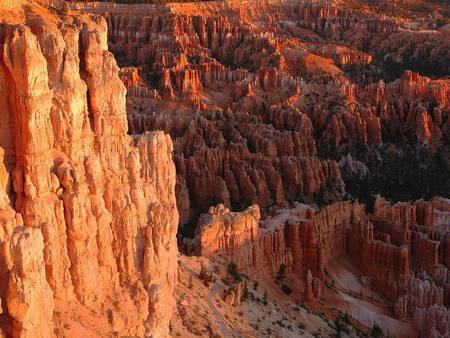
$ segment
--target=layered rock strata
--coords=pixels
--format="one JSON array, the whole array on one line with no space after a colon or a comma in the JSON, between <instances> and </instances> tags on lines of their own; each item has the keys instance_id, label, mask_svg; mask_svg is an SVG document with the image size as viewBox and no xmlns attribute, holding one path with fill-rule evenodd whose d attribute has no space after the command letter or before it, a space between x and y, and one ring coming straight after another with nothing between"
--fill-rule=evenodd
<instances>
[{"instance_id":1,"label":"layered rock strata","mask_svg":"<svg viewBox=\"0 0 450 338\"><path fill-rule=\"evenodd\" d=\"M347 252L347 235L355 223L359 222L364 215L361 205L344 202L331 205L322 210L316 211L312 208L301 204L292 209L281 209L272 216L260 222L260 214L258 206L253 206L240 213L233 213L222 205L210 208L209 213L201 216L199 221L198 232L194 240L194 253L210 258L219 257L228 262L234 262L241 270L275 275L282 263L305 283L305 298L319 297L322 292L326 264L334 256Z\"/></svg>"},{"instance_id":2,"label":"layered rock strata","mask_svg":"<svg viewBox=\"0 0 450 338\"><path fill-rule=\"evenodd\" d=\"M25 16L22 8L16 7L0 26L0 40L2 51L0 62L0 91L5 94L0 97L1 161L1 232L2 254L0 295L8 310L2 315L12 322L2 327L6 334L18 337L65 335L60 321L52 322L53 314L68 306L90 309L98 321L110 322L105 330L132 335L168 336L173 302L172 293L176 278L176 233L178 218L175 196L175 167L172 161L172 144L170 137L160 132L147 133L134 137L128 136L125 108L125 89L118 75L118 68L113 56L107 49L107 25L102 17L90 15L66 15L58 17L39 5L29 4Z\"/></svg>"},{"instance_id":3,"label":"layered rock strata","mask_svg":"<svg viewBox=\"0 0 450 338\"><path fill-rule=\"evenodd\" d=\"M256 202L263 208L288 201L312 201L315 197L326 203L341 200L345 194L340 171L335 162L324 158L328 148L340 147L381 149L390 143L405 147L415 143L437 146L449 139L450 133L448 114L450 86L447 79L431 79L410 71L405 72L395 81L383 80L381 75L368 76L363 80L354 82L351 74L365 73L351 70L354 66L385 72L374 60L384 56L379 46L390 38L403 35L408 22L332 2L278 2L238 3L230 1L223 4L209 3L153 5L141 4L132 6L104 3L73 5L80 11L102 14L108 22L108 45L124 68L121 77L128 90L127 105L130 133L136 134L161 128L175 139L175 155L178 177L177 193L182 224L196 221L196 216L218 202L240 210ZM446 32L435 30L432 44L437 53L446 37ZM406 44L432 34L414 30L404 40ZM423 58L424 65L433 66L436 61L435 54ZM444 52L438 60L450 60Z\"/></svg>"},{"instance_id":4,"label":"layered rock strata","mask_svg":"<svg viewBox=\"0 0 450 338\"><path fill-rule=\"evenodd\" d=\"M445 312L441 311L449 304L450 298L449 282L450 274L448 268L448 243L449 233L448 229L449 199L435 198L429 201L417 201L413 203L397 203L392 205L383 199L378 197L375 203L374 214L377 218L392 219L392 226L402 230L404 234L404 244L408 246L409 264L416 276L411 276L406 283L404 294L399 294L400 298L396 302L396 315L401 318L411 314L422 337L445 337L448 333L448 319ZM390 233L384 229L378 227L379 231L390 239Z\"/></svg>"},{"instance_id":5,"label":"layered rock strata","mask_svg":"<svg viewBox=\"0 0 450 338\"><path fill-rule=\"evenodd\" d=\"M366 214L362 205L345 202L336 203L318 210L300 204L291 209L282 209L274 210L261 220L259 208L255 205L240 213L231 212L222 205L210 209L209 213L201 216L194 241L190 243L192 252L207 257L236 263L238 268L250 275L258 273L274 277L280 264L285 264L289 272L303 282L304 298L309 300L322 297L327 265L331 259L347 254L357 266L362 276L368 277L373 288L386 297L393 306L395 316L399 318L412 317L424 337L435 329L446 335L445 324L438 324L434 321L428 326L424 326L422 316L432 316L448 303L449 274L442 258L442 250L446 251L446 239L438 242L438 234L448 233L440 223L442 218L437 218L437 223L433 222L427 227L419 225L424 213L416 213L416 204L421 211L425 205L434 205L441 210L434 211L439 215L447 212L448 204L445 199L434 199L427 202L418 200L415 204L403 203L391 206L388 202L379 197L375 204L374 215ZM390 226L404 231L405 236L392 241Z\"/></svg>"},{"instance_id":6,"label":"layered rock strata","mask_svg":"<svg viewBox=\"0 0 450 338\"><path fill-rule=\"evenodd\" d=\"M449 108L449 85L447 80L433 80L408 71L403 74L399 80L386 84L383 80L363 86L352 83L339 68L350 62L370 64L375 55L390 55L397 60L402 60L402 56L393 56L390 41L399 51L398 42L411 47L426 38L431 48L412 52L408 55L422 55L422 64L431 69L442 63L442 73L446 74L444 65L450 56L442 52L448 44L448 32L441 30L405 33L406 23L399 20L342 7L333 2L317 2L296 4L282 3L259 3L254 10L244 11L243 7L252 5L229 2L224 6L204 4L186 5L181 4L164 6L150 5L123 6L110 4L80 5L80 9L104 14L109 24L109 43L116 56L141 66L146 77L151 78L150 88L158 91L160 96L176 102L175 106L191 110L229 109L262 112L273 106L292 106L308 112L323 142L333 142L337 144L358 143L377 145L387 142L411 141L426 143L449 136L447 112ZM149 106L161 111L174 110L174 104L169 106L151 96ZM329 35L334 43L317 43L323 34ZM303 26L309 33L293 31L291 25ZM299 75L313 80L311 84L298 80ZM130 101L136 95L144 95L139 91L131 90ZM254 20L265 23L255 27ZM351 44L355 50L341 46ZM357 51L363 49L370 54Z\"/></svg>"},{"instance_id":7,"label":"layered rock strata","mask_svg":"<svg viewBox=\"0 0 450 338\"><path fill-rule=\"evenodd\" d=\"M239 269L247 272L264 271L270 274L274 274L282 263L288 266L292 266L292 254L285 244L285 237L283 231L264 234L259 224L260 218L260 211L258 206L254 205L240 213L234 213L220 204L215 207L211 207L208 213L201 216L199 220L198 233L193 244L193 253L205 257L213 258L219 256L227 262L232 262L236 263Z\"/></svg>"}]
</instances>

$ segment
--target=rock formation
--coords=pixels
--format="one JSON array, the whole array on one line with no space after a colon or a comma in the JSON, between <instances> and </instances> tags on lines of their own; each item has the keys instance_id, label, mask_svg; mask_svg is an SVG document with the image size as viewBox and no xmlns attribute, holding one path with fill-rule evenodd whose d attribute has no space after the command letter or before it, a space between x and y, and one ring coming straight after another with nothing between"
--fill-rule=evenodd
<instances>
[{"instance_id":1,"label":"rock formation","mask_svg":"<svg viewBox=\"0 0 450 338\"><path fill-rule=\"evenodd\" d=\"M360 291L358 306L372 302L383 304L383 316L396 317L414 325L423 337L447 337L449 333L450 273L450 200L435 196L433 189L448 193L450 122L450 34L442 5L435 2L428 16L407 1L384 5L358 1L238 1L128 5L105 2L78 2L57 0L0 0L0 101L0 298L1 302L0 335L18 337L51 336L137 336L168 337L175 308L173 293L177 278L177 226L179 247L186 253L227 264L233 261L242 273L256 275L269 283L283 267L294 290L284 288L285 298L306 300L314 309L321 309L323 299L342 302ZM425 168L438 169L442 189L433 188L414 202L393 202L377 195L373 207L366 202L397 182L377 169L409 153ZM335 293L333 263L344 257L358 274L343 293ZM224 295L225 306L239 306L245 286L236 283ZM367 318L359 319L361 329L368 325ZM422 152L434 159L428 164ZM333 314L337 330L340 318ZM83 321L83 332L75 325Z\"/></svg>"},{"instance_id":2,"label":"rock formation","mask_svg":"<svg viewBox=\"0 0 450 338\"><path fill-rule=\"evenodd\" d=\"M128 136L125 106L125 89L118 75L118 68L112 54L107 51L107 24L100 16L74 15L56 16L37 4L29 4L24 17L24 7L14 7L0 26L1 57L0 64L1 115L2 183L1 197L2 221L2 281L0 293L13 324L3 328L6 334L19 337L64 335L62 323L52 321L53 311L60 311L61 306L85 307L107 322L106 309L110 314L110 331L134 335L168 336L173 303L172 292L176 279L176 232L178 220L175 197L175 167L171 157L172 143L169 137L160 132L145 133L135 137ZM54 8L57 2L43 5ZM109 300L114 296L116 306ZM130 301L138 296L139 302Z\"/></svg>"},{"instance_id":3,"label":"rock formation","mask_svg":"<svg viewBox=\"0 0 450 338\"><path fill-rule=\"evenodd\" d=\"M352 142L380 145L384 141L398 141L399 134L424 144L448 134L448 125L441 112L448 110L449 83L446 79L434 81L408 71L396 82L385 84L383 80L364 86L355 85L343 77L338 67L344 67L350 63L371 64L374 55L382 55L391 52L393 47L385 44L390 43L398 50L400 40L409 47L426 38L432 49L420 51L423 66L431 69L439 63L444 74L449 55L442 54L442 44L448 44L448 33L441 31L405 34L402 29L405 23L374 14L365 18L354 10L340 7L332 2L305 3L297 6L293 4L261 4L249 15L240 10L239 4L228 2L228 8L199 5L144 5L132 7L104 4L79 8L106 15L109 27L109 46L117 56L134 62L144 67L144 72L161 79L153 84L162 96L176 101L186 109L186 105L196 109L266 110L269 106L298 104L297 98L300 91L310 101L299 105L301 109L314 110L311 117L315 128L321 131L323 141L332 141L338 144ZM317 34L329 34L336 43L322 45L303 43L292 38L276 37L270 32L292 33L287 25L267 19L269 10L281 22L289 22L306 28ZM317 81L314 85L302 83L294 78L299 75L310 77ZM372 54L363 53L339 45L340 42L369 50ZM247 23L258 19L265 23L264 28L256 29ZM155 104L163 111L168 108L163 101ZM189 60L188 55L194 52L196 56L194 61ZM324 92L328 107L321 103ZM219 88L222 93L221 98L214 94ZM129 97L137 95L133 89ZM418 55L417 50L407 55ZM145 17L139 16L142 11L146 13ZM414 105L409 102L414 97Z\"/></svg>"},{"instance_id":4,"label":"rock formation","mask_svg":"<svg viewBox=\"0 0 450 338\"><path fill-rule=\"evenodd\" d=\"M234 262L241 270L259 273L263 272L274 275L281 264L286 265L288 269L305 281L306 289L305 298L320 297L323 281L325 277L325 266L332 257L347 252L347 241L346 236L364 215L361 205L345 202L331 205L317 211L305 205L298 204L294 209L281 209L272 216L260 221L260 215L258 206L253 206L240 213L233 213L222 205L210 208L209 213L201 216L199 222L198 231L193 244L195 253L205 257L220 257L229 262Z\"/></svg>"},{"instance_id":5,"label":"rock formation","mask_svg":"<svg viewBox=\"0 0 450 338\"><path fill-rule=\"evenodd\" d=\"M234 285L228 290L225 293L224 298L224 302L229 305L234 306L238 306L241 302L243 287L242 283L237 283L239 284Z\"/></svg>"},{"instance_id":6,"label":"rock formation","mask_svg":"<svg viewBox=\"0 0 450 338\"><path fill-rule=\"evenodd\" d=\"M428 308L424 309L417 308L414 314L414 320L418 328L421 332L421 337L437 337L435 338L445 337L449 335L449 324L450 320L448 312L448 308L442 306L434 305Z\"/></svg>"},{"instance_id":7,"label":"rock formation","mask_svg":"<svg viewBox=\"0 0 450 338\"><path fill-rule=\"evenodd\" d=\"M209 213L200 217L197 234L193 242L188 241L191 248L191 252L202 256L236 263L239 269L251 275L259 274L275 276L278 266L284 263L290 273L304 282L304 299L311 300L322 297L324 284L326 277L325 270L332 258L348 254L352 257L362 274L370 279L371 285L394 305L394 313L397 318L404 318L415 313L414 319L424 336L429 328L422 327L420 316L424 316L435 307L441 307L448 303L448 288L449 274L444 264L448 261L438 253L444 245L439 241L430 239L438 236L433 232L421 232L414 206L408 203L391 205L379 196L375 204L375 215L366 214L362 205L342 202L329 205L319 210L298 203L294 208L274 210L261 221L259 208L255 205L240 213L233 213L222 205L210 208ZM389 230L389 226L404 228L407 234L402 241L391 241L391 233L385 231ZM446 210L448 206L443 199L436 199L440 208ZM432 204L433 202L418 201L415 205ZM441 229L433 223L432 228Z\"/></svg>"},{"instance_id":8,"label":"rock formation","mask_svg":"<svg viewBox=\"0 0 450 338\"><path fill-rule=\"evenodd\" d=\"M227 262L234 262L241 271L266 271L269 273L275 273L281 264L292 265L292 255L286 247L284 243L285 239L284 233L281 229L273 233L266 233L259 227L260 215L260 211L257 205L252 206L241 213L233 213L223 205L219 204L218 206L210 208L209 213L201 216L199 220L198 233L192 247L193 253L206 257L214 257L219 256Z\"/></svg>"},{"instance_id":9,"label":"rock formation","mask_svg":"<svg viewBox=\"0 0 450 338\"><path fill-rule=\"evenodd\" d=\"M54 307L53 294L52 290L46 279L44 260L43 254L44 246L44 240L41 231L35 228L19 226L15 228L13 236L11 240L11 253L13 261L13 266L6 297L8 301L8 310L13 319L13 336L20 337L33 337L37 334L48 337L54 337L53 323L52 320Z\"/></svg>"},{"instance_id":10,"label":"rock formation","mask_svg":"<svg viewBox=\"0 0 450 338\"><path fill-rule=\"evenodd\" d=\"M381 147L390 142L404 146L412 143L439 144L450 136L448 113L450 87L447 79L434 80L407 70L398 80L390 82L369 75L364 80L353 82L352 77L361 74L350 67L375 68L377 74L384 71L374 62L375 56L384 55L379 46L392 37L395 41L409 23L369 11L362 14L350 5L346 7L333 2L309 2L298 4L286 2L260 3L252 10L245 10L250 5L229 1L221 7L216 4L121 5L105 3L73 5L80 11L103 14L108 24L108 45L120 63L128 65L121 72L121 77L128 90L127 103L130 132L136 134L161 128L175 139L175 161L177 165L179 204L184 209L182 223L188 223L215 203L243 208L256 202L263 208L286 201L321 199L326 203L341 200L345 193L339 169L335 162L316 158L319 151L333 147ZM442 31L435 31L434 49L447 34ZM406 38L408 44L426 33L412 31ZM428 67L434 65L435 57L431 56L421 61ZM323 42L322 35L331 37L328 43ZM438 60L450 60L444 53ZM295 25L304 30L293 29Z\"/></svg>"}]
</instances>

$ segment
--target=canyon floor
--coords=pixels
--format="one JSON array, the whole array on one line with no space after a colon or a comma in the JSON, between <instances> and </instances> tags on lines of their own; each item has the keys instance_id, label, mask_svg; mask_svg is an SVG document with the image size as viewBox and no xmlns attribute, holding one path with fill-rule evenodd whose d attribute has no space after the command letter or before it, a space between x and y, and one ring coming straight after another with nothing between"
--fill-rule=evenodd
<instances>
[{"instance_id":1,"label":"canyon floor","mask_svg":"<svg viewBox=\"0 0 450 338\"><path fill-rule=\"evenodd\" d=\"M274 281L269 278L252 276L245 280L249 294L236 304L231 303L223 298L229 288L227 269L227 265L195 257L180 256L180 281L176 290L178 314L172 321L171 332L174 337L193 337L197 336L228 337L327 337L338 336L342 337L371 336L373 323L376 323L386 331L388 336L404 337L413 337L417 335L410 321L392 319L391 311L377 294L367 286L361 285L357 269L351 265L349 257L343 257L330 263L330 275L327 279L327 287L321 300L306 302L300 297L286 295ZM206 283L198 275L202 264L213 271L213 281ZM287 280L294 282L296 275L288 275Z\"/></svg>"}]
</instances>

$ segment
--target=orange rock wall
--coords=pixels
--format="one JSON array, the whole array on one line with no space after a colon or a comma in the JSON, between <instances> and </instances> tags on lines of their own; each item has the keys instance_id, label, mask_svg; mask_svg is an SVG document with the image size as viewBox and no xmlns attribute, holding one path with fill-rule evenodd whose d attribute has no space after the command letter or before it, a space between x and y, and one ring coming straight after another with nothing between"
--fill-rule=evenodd
<instances>
[{"instance_id":1,"label":"orange rock wall","mask_svg":"<svg viewBox=\"0 0 450 338\"><path fill-rule=\"evenodd\" d=\"M118 75L118 68L112 54L107 51L107 24L101 17L81 15L58 17L37 6L30 6L25 20L20 24L1 23L0 28L0 91L4 94L0 98L0 146L2 151L1 178L1 230L2 254L0 295L12 319L12 325L3 327L4 331L17 337L52 336L53 299L67 303L80 304L101 314L101 306L111 307L114 329L125 334L142 335L146 333L158 337L168 336L173 303L172 293L176 280L176 258L177 250L175 236L178 223L175 195L175 167L172 161L172 144L170 137L160 132L147 133L134 137L128 136L125 106L125 89ZM127 308L132 293L142 300ZM118 304L127 304L123 309L114 307L108 297L114 297ZM129 323L121 323L122 311L126 311Z\"/></svg>"}]
</instances>

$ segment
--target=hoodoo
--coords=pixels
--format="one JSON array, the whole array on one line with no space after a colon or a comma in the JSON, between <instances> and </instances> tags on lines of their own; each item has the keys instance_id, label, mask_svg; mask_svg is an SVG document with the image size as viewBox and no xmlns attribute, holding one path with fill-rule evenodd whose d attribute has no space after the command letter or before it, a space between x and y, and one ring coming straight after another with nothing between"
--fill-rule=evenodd
<instances>
[{"instance_id":1,"label":"hoodoo","mask_svg":"<svg viewBox=\"0 0 450 338\"><path fill-rule=\"evenodd\" d=\"M435 0L374 1L358 0L140 1L0 0L0 337L349 337L450 338L450 11L446 2Z\"/></svg>"},{"instance_id":2,"label":"hoodoo","mask_svg":"<svg viewBox=\"0 0 450 338\"><path fill-rule=\"evenodd\" d=\"M2 269L1 298L5 308L2 329L7 336L22 337L81 335L105 335L113 331L131 335L167 336L174 303L173 291L176 281L177 250L175 237L178 221L175 194L175 167L171 157L172 145L170 137L160 132L151 132L132 137L128 135L125 102L126 90L119 77L117 64L107 46L107 24L100 16L54 14L55 5L66 6L63 2L53 1L49 4L26 2L22 7L6 3L8 10L1 14L0 38L2 49L0 65L1 109L2 186L1 213ZM157 295L163 291L164 299Z\"/></svg>"}]
</instances>

